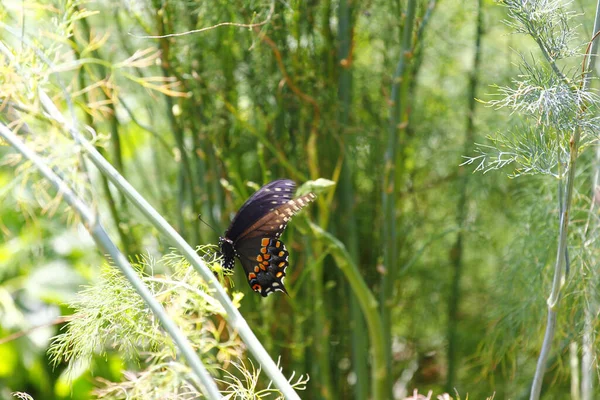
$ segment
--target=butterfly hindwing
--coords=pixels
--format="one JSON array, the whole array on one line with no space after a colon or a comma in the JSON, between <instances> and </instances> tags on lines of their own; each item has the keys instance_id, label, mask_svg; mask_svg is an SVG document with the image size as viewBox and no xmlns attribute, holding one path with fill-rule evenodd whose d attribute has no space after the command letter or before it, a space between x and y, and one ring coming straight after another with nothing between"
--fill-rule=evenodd
<instances>
[{"instance_id":1,"label":"butterfly hindwing","mask_svg":"<svg viewBox=\"0 0 600 400\"><path fill-rule=\"evenodd\" d=\"M246 274L250 287L264 297L276 291L281 291L287 294L284 284L284 279L286 275L286 269L289 264L288 260L289 254L283 242L279 239L266 237L255 237L244 242L243 246L237 249L238 256Z\"/></svg>"}]
</instances>

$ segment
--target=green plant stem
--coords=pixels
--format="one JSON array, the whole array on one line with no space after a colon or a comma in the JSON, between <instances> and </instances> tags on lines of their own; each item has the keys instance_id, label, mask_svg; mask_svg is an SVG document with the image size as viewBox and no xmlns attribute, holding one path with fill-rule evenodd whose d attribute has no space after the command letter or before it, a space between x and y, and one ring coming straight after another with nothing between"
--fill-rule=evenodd
<instances>
[{"instance_id":1,"label":"green plant stem","mask_svg":"<svg viewBox=\"0 0 600 400\"><path fill-rule=\"evenodd\" d=\"M386 348L382 320L378 310L379 306L375 297L371 292L363 279L357 266L354 262L343 243L317 225L310 223L311 230L318 239L328 244L328 251L334 258L337 265L343 273L347 280L354 295L358 301L367 324L370 340L370 348L372 355L372 368L371 375L373 382L371 399L388 399Z\"/></svg>"},{"instance_id":2,"label":"green plant stem","mask_svg":"<svg viewBox=\"0 0 600 400\"><path fill-rule=\"evenodd\" d=\"M384 171L382 195L383 215L383 237L384 245L383 260L386 272L382 277L380 297L384 339L387 357L386 366L387 371L391 371L391 311L395 304L392 302L395 283L397 275L397 242L396 225L397 221L396 214L396 183L397 179L396 168L396 162L398 146L398 135L402 109L401 97L403 78L410 52L416 9L417 0L409 0L403 27L400 55L392 80L390 113L388 130L387 147L384 158Z\"/></svg>"},{"instance_id":3,"label":"green plant stem","mask_svg":"<svg viewBox=\"0 0 600 400\"><path fill-rule=\"evenodd\" d=\"M565 205L560 217L560 223L557 255L555 263L553 283L551 293L547 301L548 307L548 312L546 329L542 346L538 360L531 390L530 400L538 400L540 396L543 378L547 364L547 360L555 333L559 300L560 302L561 291L564 281L564 274L565 256L568 232L569 216L572 200L574 184L576 160L578 155L578 147L581 131L577 126L570 140L570 156L568 166L568 172L566 188Z\"/></svg>"},{"instance_id":4,"label":"green plant stem","mask_svg":"<svg viewBox=\"0 0 600 400\"><path fill-rule=\"evenodd\" d=\"M103 189L107 199L107 203L112 219L122 245L124 254L128 257L131 255L132 246L129 240L129 236L124 230L121 223L122 219L111 191L107 178L102 175L101 180ZM79 86L82 91L85 87L85 76L82 70L78 75ZM85 115L87 124L93 127L93 120L90 114L86 113ZM89 103L89 97L87 92L82 93L85 103ZM76 50L76 56L79 57L80 53ZM89 31L87 33L89 37Z\"/></svg>"},{"instance_id":5,"label":"green plant stem","mask_svg":"<svg viewBox=\"0 0 600 400\"><path fill-rule=\"evenodd\" d=\"M584 321L582 347L581 376L581 400L592 400L593 396L593 383L594 371L593 366L595 353L594 344L594 326L595 320L592 308L598 309L595 301L590 304L586 304L584 312Z\"/></svg>"},{"instance_id":6,"label":"green plant stem","mask_svg":"<svg viewBox=\"0 0 600 400\"><path fill-rule=\"evenodd\" d=\"M179 231L186 237L185 199L187 194L189 197L189 206L193 208L195 203L194 188L194 178L185 141L185 133L183 128L174 115L174 104L173 99L169 96L165 94L164 98L166 105L165 112L167 115L170 127L179 151L180 163L181 161L178 182L178 207L177 214ZM162 52L161 61L161 71L165 78L176 75L173 69L172 63L177 61L171 59L171 40L168 38L161 38L159 44ZM162 12L156 12L156 19L159 35L163 34L171 28L164 26L170 22L170 15L168 5L158 2L154 2L157 11ZM199 224L194 224L192 231L193 235L190 239L195 243L198 243L199 237Z\"/></svg>"},{"instance_id":7,"label":"green plant stem","mask_svg":"<svg viewBox=\"0 0 600 400\"><path fill-rule=\"evenodd\" d=\"M547 301L548 307L548 312L546 329L542 346L534 375L530 397L530 400L538 400L540 396L543 379L547 364L547 359L550 351L553 338L555 333L558 308L564 278L563 267L565 263L565 259L570 209L573 195L576 163L581 132L580 127L577 127L572 135L569 143L570 148L567 179L566 183L564 208L561 213L558 245L554 276L551 293ZM594 40L590 52L587 65L583 66L586 73L584 77L583 86L584 90L588 88L590 81L587 77L589 69L589 64L596 54L598 49L598 40ZM596 18L594 27L593 36L600 28L600 0L597 4ZM579 105L582 109L586 105Z\"/></svg>"},{"instance_id":8,"label":"green plant stem","mask_svg":"<svg viewBox=\"0 0 600 400\"><path fill-rule=\"evenodd\" d=\"M31 150L8 128L4 124L0 124L0 135L13 147L27 159L32 162L41 173L56 189L63 198L77 213L99 247L108 254L115 265L119 268L161 323L163 327L172 338L194 373L192 376L204 394L211 399L217 399L222 397L215 382L206 369L187 339L168 315L160 303L156 300L137 274L135 270L114 244L90 207L82 201L60 177L46 164L44 160Z\"/></svg>"},{"instance_id":9,"label":"green plant stem","mask_svg":"<svg viewBox=\"0 0 600 400\"><path fill-rule=\"evenodd\" d=\"M454 275L452 279L448 311L448 331L447 335L448 345L447 355L448 363L448 370L446 386L446 391L451 393L455 390L458 371L460 363L458 357L459 327L458 320L461 295L461 279L463 271L464 226L466 222L467 194L468 184L470 175L465 171L464 167L460 167L459 194L456 222L458 229L456 240L450 253L450 259ZM469 80L468 101L465 141L463 154L469 154L473 142L475 126L474 121L479 70L481 63L481 42L483 34L483 7L482 0L477 0L477 16L473 62Z\"/></svg>"},{"instance_id":10,"label":"green plant stem","mask_svg":"<svg viewBox=\"0 0 600 400\"><path fill-rule=\"evenodd\" d=\"M594 287L590 284L590 291L594 297L585 303L582 347L581 374L581 400L592 400L593 396L593 385L594 375L593 365L595 356L594 341L594 316L597 313L598 307L594 292ZM591 77L594 71L593 67L597 62L596 56L600 45L600 41L596 39L592 43L589 55L589 63L584 75L584 87L589 87L591 84ZM597 204L594 200L598 194L598 190L600 190L600 148L597 148L595 156L591 198L593 199L593 205L597 213ZM599 0L596 10L593 32L595 36L600 29L600 2Z\"/></svg>"},{"instance_id":11,"label":"green plant stem","mask_svg":"<svg viewBox=\"0 0 600 400\"><path fill-rule=\"evenodd\" d=\"M579 379L579 365L578 350L578 346L576 341L571 341L569 344L569 362L571 379L570 392L571 400L581 400L580 384Z\"/></svg>"},{"instance_id":12,"label":"green plant stem","mask_svg":"<svg viewBox=\"0 0 600 400\"><path fill-rule=\"evenodd\" d=\"M344 131L348 129L350 109L352 102L352 39L353 22L352 17L352 1L341 0L338 9L338 40L339 44L338 57L338 65L342 65L339 74L338 99L340 107L338 118L340 128ZM346 233L343 237L343 241L354 263L357 263L359 243L357 232L356 220L354 212L355 204L353 182L353 168L352 145L347 138L344 142L344 151L345 155L338 185L339 213L347 217L339 221L339 230ZM369 383L368 368L368 341L364 319L356 297L352 294L349 300L350 306L352 354L353 362L352 368L356 376L356 384L354 390L354 397L359 400L368 398Z\"/></svg>"}]
</instances>

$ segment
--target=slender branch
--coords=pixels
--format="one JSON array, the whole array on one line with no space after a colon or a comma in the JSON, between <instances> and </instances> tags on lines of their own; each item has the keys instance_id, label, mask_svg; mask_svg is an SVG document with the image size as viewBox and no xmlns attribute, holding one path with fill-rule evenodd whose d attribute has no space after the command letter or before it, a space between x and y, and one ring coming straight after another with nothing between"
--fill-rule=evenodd
<instances>
[{"instance_id":1,"label":"slender branch","mask_svg":"<svg viewBox=\"0 0 600 400\"><path fill-rule=\"evenodd\" d=\"M269 13L266 18L262 21L258 23L250 24L237 23L231 22L223 22L212 26L188 31L179 33L168 34L162 35L148 35L140 36L130 33L128 34L134 37L144 39L159 39L166 38L183 36L192 34L199 33L211 30L224 26L230 26L246 28L254 28L262 26L268 23L271 19L274 12L275 5L275 1L272 1Z\"/></svg>"},{"instance_id":2,"label":"slender branch","mask_svg":"<svg viewBox=\"0 0 600 400\"><path fill-rule=\"evenodd\" d=\"M339 108L337 119L340 128L343 133L348 132L351 122L350 115L352 104L352 90L353 78L352 57L354 40L353 35L354 27L353 15L355 6L351 0L340 0L338 7L338 54L337 61L339 66L338 89L338 100ZM351 324L351 350L353 366L353 371L356 376L356 383L354 391L354 398L358 400L368 398L369 384L371 384L373 393L377 393L375 386L379 384L375 379L369 382L368 349L368 337L364 317L356 296L351 294L349 301ZM359 258L358 252L359 246L358 231L355 213L355 193L353 181L355 162L353 158L345 156L336 190L339 203L339 214L347 216L337 222L338 229L346 233L341 240L348 250L349 255L355 264ZM344 155L351 154L352 140L345 140L340 152ZM318 295L323 302L324 293L320 292ZM324 311L320 311L321 318L325 318ZM320 354L327 360L330 355ZM391 391L391 386L386 384L387 388ZM323 274L322 263L320 273Z\"/></svg>"},{"instance_id":3,"label":"slender branch","mask_svg":"<svg viewBox=\"0 0 600 400\"><path fill-rule=\"evenodd\" d=\"M581 378L581 400L591 400L593 397L593 383L594 379L593 366L593 362L595 350L593 341L594 329L594 315L598 307L596 299L591 299L587 302L585 302L583 334L582 343ZM584 62L584 74L582 84L588 86L591 84L591 77L593 70L593 66L597 60L596 56L600 42L597 38L600 34L600 6L597 6L595 18L594 29L595 33L587 48L586 55L590 53L590 58L589 62ZM595 156L591 198L592 198L592 209L589 213L589 216L593 214L592 210L596 209L598 204L596 201L598 190L600 183L600 148L597 148ZM595 290L592 286L591 291Z\"/></svg>"},{"instance_id":4,"label":"slender branch","mask_svg":"<svg viewBox=\"0 0 600 400\"><path fill-rule=\"evenodd\" d=\"M81 199L75 193L46 163L43 159L30 149L9 129L5 125L0 123L0 135L13 147L27 159L32 162L42 174L56 189L63 198L77 213L81 218L84 225L90 233L99 247L109 255L113 262L121 271L161 323L163 327L172 338L194 373L192 377L204 394L211 398L222 398L215 382L206 369L187 339L168 315L163 307L155 298L139 277L134 269L112 241L98 219L94 211Z\"/></svg>"},{"instance_id":5,"label":"slender branch","mask_svg":"<svg viewBox=\"0 0 600 400\"><path fill-rule=\"evenodd\" d=\"M396 228L398 221L396 214L398 207L396 203L397 195L396 191L397 173L396 163L397 159L399 129L403 107L401 94L405 85L404 78L406 67L412 56L412 43L417 1L409 0L403 25L401 46L399 50L399 58L392 78L391 95L391 104L389 114L389 125L387 131L387 145L384 157L382 190L383 232L384 243L383 250L383 261L386 273L381 278L380 303L385 345L387 352L386 366L390 372L392 368L391 355L392 342L391 337L391 310L396 305L392 302L397 273L397 262L398 248Z\"/></svg>"},{"instance_id":6,"label":"slender branch","mask_svg":"<svg viewBox=\"0 0 600 400\"><path fill-rule=\"evenodd\" d=\"M568 234L569 216L573 195L576 163L581 132L581 127L577 125L569 141L570 146L567 181L565 192L564 206L561 215L557 254L556 258L554 276L551 293L547 301L548 307L548 313L546 329L542 346L538 360L531 390L530 400L538 400L540 396L543 378L546 369L548 356L550 351L556 328L557 314L561 291L564 281L564 277L563 268L565 264L567 239ZM598 11L597 11L593 37L592 41L596 41L597 36L595 33L600 30L600 16ZM588 71L591 57L584 57L584 70ZM589 88L590 80L586 76L582 85L583 91ZM585 104L580 104L580 114L585 110ZM592 46L587 49L597 51L598 46ZM597 10L600 8L600 0L597 5ZM595 53L589 53L593 56Z\"/></svg>"},{"instance_id":7,"label":"slender branch","mask_svg":"<svg viewBox=\"0 0 600 400\"><path fill-rule=\"evenodd\" d=\"M448 367L446 390L450 392L454 391L460 363L458 351L459 333L459 313L462 295L461 290L461 283L463 272L464 228L467 218L466 208L467 210L469 174L461 167L459 184L459 198L456 211L456 223L459 229L453 246L450 252L450 262L453 268L453 275L448 305L448 331L447 335L448 345L447 355ZM483 0L476 0L477 6L477 16L473 60L473 65L469 79L468 103L465 140L463 154L468 154L471 148L475 131L475 124L474 119L475 113L479 71L481 63L481 43L484 29L483 20Z\"/></svg>"},{"instance_id":8,"label":"slender branch","mask_svg":"<svg viewBox=\"0 0 600 400\"><path fill-rule=\"evenodd\" d=\"M19 331L4 337L0 338L0 345L4 344L17 339L24 336L28 335L34 331L38 329L60 324L71 321L74 317L71 315L69 316L61 316L54 319L46 323L34 326L24 330Z\"/></svg>"}]
</instances>

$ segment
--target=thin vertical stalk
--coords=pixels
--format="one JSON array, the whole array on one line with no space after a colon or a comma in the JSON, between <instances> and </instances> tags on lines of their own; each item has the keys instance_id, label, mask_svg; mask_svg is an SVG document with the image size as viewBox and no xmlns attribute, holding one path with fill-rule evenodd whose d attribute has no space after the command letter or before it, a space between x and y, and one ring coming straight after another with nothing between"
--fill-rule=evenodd
<instances>
[{"instance_id":1,"label":"thin vertical stalk","mask_svg":"<svg viewBox=\"0 0 600 400\"><path fill-rule=\"evenodd\" d=\"M387 143L387 148L384 156L383 187L382 191L383 221L383 237L384 245L383 260L386 272L382 277L380 297L382 318L386 351L386 358L387 370L391 372L391 311L395 304L391 301L397 273L397 263L396 206L396 183L397 179L396 168L400 119L403 106L401 99L402 87L404 83L403 78L408 60L411 56L410 52L415 21L416 6L417 0L409 0L403 26L402 39L399 59L392 79L390 112ZM387 394L391 395L391 391Z\"/></svg>"},{"instance_id":2,"label":"thin vertical stalk","mask_svg":"<svg viewBox=\"0 0 600 400\"><path fill-rule=\"evenodd\" d=\"M194 207L194 178L185 142L185 135L183 127L178 123L173 110L174 105L173 100L170 96L165 95L166 108L165 111L167 115L169 123L179 151L180 163L180 177L178 180L179 191L178 200L178 227L182 235L186 236L186 230L184 210L185 210L185 195L189 195L189 203L190 207ZM162 51L161 64L161 70L164 77L177 76L173 72L171 63L176 61L171 59L171 47L169 38L163 38L158 40ZM160 35L164 34L165 30L165 21L169 22L170 15L166 5L163 6L154 1L156 9L163 12L156 12L156 19L158 30ZM199 224L194 224L192 241L198 244L199 236Z\"/></svg>"},{"instance_id":3,"label":"thin vertical stalk","mask_svg":"<svg viewBox=\"0 0 600 400\"><path fill-rule=\"evenodd\" d=\"M339 77L338 98L340 110L338 116L339 125L342 131L348 127L351 103L352 79L352 8L348 0L341 0L339 4L338 15L339 24L338 29L338 39L339 43L338 62L341 67ZM354 213L354 195L351 151L353 146L347 139L344 143L344 161L338 185L339 207L339 213L346 217L340 221L340 231L344 232L343 241L354 263L358 261L358 242L356 220ZM353 361L353 370L356 375L356 383L354 393L356 399L360 400L368 398L369 385L368 364L368 342L364 318L356 298L351 292L350 302L352 355Z\"/></svg>"},{"instance_id":4,"label":"thin vertical stalk","mask_svg":"<svg viewBox=\"0 0 600 400\"><path fill-rule=\"evenodd\" d=\"M384 333L381 316L378 312L379 305L375 297L369 289L361 275L357 265L353 262L352 257L344 245L335 237L318 226L311 223L310 226L312 231L315 236L328 245L328 251L334 257L336 264L343 273L350 287L360 306L364 317L367 323L367 328L369 335L372 366L371 370L372 388L371 399L376 400L389 398L388 371L386 364L386 351L384 337Z\"/></svg>"},{"instance_id":5,"label":"thin vertical stalk","mask_svg":"<svg viewBox=\"0 0 600 400\"><path fill-rule=\"evenodd\" d=\"M593 383L595 374L593 369L594 355L595 354L593 341L594 333L594 315L596 315L598 304L596 300L596 295L593 287L587 292L591 293L592 298L585 303L582 347L581 374L581 400L592 400L593 396ZM596 151L594 163L593 167L594 171L591 194L593 209L597 211L597 197L600 192L600 147ZM588 87L591 83L591 76L597 61L597 54L600 41L597 39L591 43L589 65L586 71L584 84ZM598 2L593 31L595 37L600 29L600 2ZM595 228L587 232L595 232ZM592 223L596 223L594 218Z\"/></svg>"},{"instance_id":6,"label":"thin vertical stalk","mask_svg":"<svg viewBox=\"0 0 600 400\"><path fill-rule=\"evenodd\" d=\"M592 400L593 392L593 383L594 375L593 371L594 353L595 353L593 341L594 335L594 316L597 309L596 293L594 291L594 283L588 283L590 290L587 291L593 297L584 303L584 317L583 334L581 347L582 351L581 364L580 396L581 400ZM589 214L597 213L597 197L600 192L600 148L597 147L593 167L594 171L592 179L592 189L591 193L592 207ZM591 216L591 223L597 226L597 220ZM586 229L586 232L595 232L597 229Z\"/></svg>"},{"instance_id":7,"label":"thin vertical stalk","mask_svg":"<svg viewBox=\"0 0 600 400\"><path fill-rule=\"evenodd\" d=\"M101 181L104 192L107 199L107 203L114 226L118 234L126 256L129 256L133 254L131 251L132 249L129 237L124 230L121 223L121 217L106 177L102 176ZM82 95L86 104L88 101L88 93L82 90L85 88L85 80L83 71L80 71L78 78L80 89L83 93ZM93 126L93 121L90 114L86 113L86 121L89 126ZM99 147L100 152L104 150Z\"/></svg>"},{"instance_id":8,"label":"thin vertical stalk","mask_svg":"<svg viewBox=\"0 0 600 400\"><path fill-rule=\"evenodd\" d=\"M32 162L40 172L55 188L62 197L75 211L81 218L83 223L94 239L99 248L109 255L114 264L119 268L153 313L173 340L195 374L191 376L196 383L200 383L200 390L210 399L217 399L222 397L215 382L206 369L187 339L167 314L162 306L140 279L135 270L112 241L99 221L97 216L88 205L84 203L62 179L46 164L44 160L31 150L8 128L4 124L0 124L0 135L13 147L27 159Z\"/></svg>"},{"instance_id":9,"label":"thin vertical stalk","mask_svg":"<svg viewBox=\"0 0 600 400\"><path fill-rule=\"evenodd\" d=\"M325 292L323 276L323 271L324 263L321 258L313 267L311 279L313 280L314 296L312 303L312 308L314 315L313 331L316 339L315 347L316 351L316 361L313 365L313 377L315 372L319 374L319 397L325 399L333 399L333 388L331 376L330 361L331 350L330 347L331 321L327 318L327 309L325 306ZM323 246L315 242L312 251L313 254L324 251Z\"/></svg>"},{"instance_id":10,"label":"thin vertical stalk","mask_svg":"<svg viewBox=\"0 0 600 400\"><path fill-rule=\"evenodd\" d=\"M546 329L532 384L530 400L539 400L543 379L547 365L547 361L556 327L558 307L560 301L561 291L564 281L564 270L569 220L569 216L573 195L576 163L581 133L581 129L578 125L574 131L569 142L570 147L565 196L564 208L561 212L557 254L555 265L554 276L551 293L547 301L548 307L548 312ZM598 42L596 34L600 29L600 0L597 4L596 16L592 38L593 42L589 50L587 62L584 66L585 73L583 78L582 89L587 90L590 84L590 69L591 61L596 56L598 49ZM557 67L551 62L554 71ZM545 54L543 46L539 45ZM580 105L582 109L586 106L582 104ZM560 78L563 74L557 73Z\"/></svg>"},{"instance_id":11,"label":"thin vertical stalk","mask_svg":"<svg viewBox=\"0 0 600 400\"><path fill-rule=\"evenodd\" d=\"M135 242L130 225L123 223L123 215L117 207L117 204L112 193L106 177L102 176L101 179L103 189L107 198L107 204L116 230L117 230L125 255L129 256L136 253L137 245L134 245ZM109 118L111 130L111 135L110 142L112 146L114 160L118 170L124 172L120 139L116 117L116 111L112 102L107 105L111 111ZM82 95L86 103L89 103L88 92L83 89L86 87L84 69L78 73L78 81ZM81 25L86 37L90 37L90 28L86 18L80 20ZM120 203L121 208L127 215L127 205L123 196L121 196ZM85 115L88 126L93 126L93 120L90 114L86 113ZM104 66L98 63L97 68L101 76L106 73ZM91 52L96 58L101 59L98 49ZM76 57L80 59L80 52L76 49ZM105 151L102 147L98 147L101 154ZM94 80L93 75L90 79ZM108 99L106 95L103 96Z\"/></svg>"},{"instance_id":12,"label":"thin vertical stalk","mask_svg":"<svg viewBox=\"0 0 600 400\"><path fill-rule=\"evenodd\" d=\"M464 228L466 218L467 198L467 192L470 175L461 166L459 181L459 199L457 205L457 216L456 222L458 229L456 240L450 253L450 259L453 270L453 274L448 311L448 331L447 335L448 345L447 355L448 363L448 372L446 386L446 392L454 393L459 363L458 356L458 318L461 295L461 278L463 271ZM473 62L473 66L469 77L468 103L465 141L463 154L469 154L474 135L474 120L479 71L481 63L481 42L483 34L483 7L482 0L477 0L477 15Z\"/></svg>"},{"instance_id":13,"label":"thin vertical stalk","mask_svg":"<svg viewBox=\"0 0 600 400\"><path fill-rule=\"evenodd\" d=\"M579 373L579 367L578 346L576 341L572 341L569 345L569 360L571 375L571 383L570 390L571 400L580 400L581 398L580 384Z\"/></svg>"},{"instance_id":14,"label":"thin vertical stalk","mask_svg":"<svg viewBox=\"0 0 600 400\"><path fill-rule=\"evenodd\" d=\"M595 374L593 369L594 355L594 345L593 341L594 329L594 319L591 308L595 302L590 302L585 305L584 316L583 338L582 343L581 377L581 400L592 400L593 396L593 378Z\"/></svg>"}]
</instances>

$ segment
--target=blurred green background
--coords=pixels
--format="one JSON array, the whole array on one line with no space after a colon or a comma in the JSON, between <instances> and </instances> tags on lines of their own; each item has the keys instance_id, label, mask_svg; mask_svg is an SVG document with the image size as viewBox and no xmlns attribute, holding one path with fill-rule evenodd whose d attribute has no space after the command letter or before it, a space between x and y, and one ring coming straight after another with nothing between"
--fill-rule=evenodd
<instances>
[{"instance_id":1,"label":"blurred green background","mask_svg":"<svg viewBox=\"0 0 600 400\"><path fill-rule=\"evenodd\" d=\"M286 176L300 184L323 177L337 183L303 214L343 242L381 308L393 396L400 399L418 391L481 399L496 393L496 399L526 398L542 340L558 228L556 182L546 176L511 179L503 172L473 174L474 166L459 166L487 136L521 123L517 117L473 100L494 98L495 86L508 84L519 75L517 50L535 59L539 57L535 42L504 25L506 9L492 1L211 1L112 1L104 2L7 1L0 4L0 21L25 35L53 64L53 68L36 59L22 60L30 69L43 69L48 79L39 83L64 105L64 89L71 95L81 122L94 128L103 154L193 246L218 242L218 235L197 221L198 214L223 233L239 206L263 183ZM52 337L59 332L77 291L96 280L104 259L83 227L73 223L65 209L39 189L39 177L26 179L10 157L14 150L0 146L5 161L0 168L0 339L0 376L0 397L9 398L12 391L27 392L37 399L88 399L98 376L117 381L125 368L116 350L81 368L78 376L67 376L63 365L53 368L46 353ZM286 284L291 296L276 294L265 299L251 292L242 273L236 271L234 290L245 292L240 310L272 357L281 356L282 369L311 375L302 399L367 399L370 392L368 331L352 290L322 241L308 230L303 216L289 226L283 238L291 252ZM168 253L169 246L104 178L92 173L94 199L111 234L128 256ZM566 294L544 388L544 399L570 399L572 378L579 372L570 365L568 343L580 341L581 316ZM583 44L591 33L595 3L588 1L571 2ZM222 26L191 34L160 39L143 37L211 27L222 22L233 22L247 26ZM588 193L591 157L583 154L580 195ZM578 291L579 257L572 259L569 293ZM0 39L16 53L25 45L3 29ZM20 91L6 61L0 79ZM404 68L400 77L394 74L401 59Z\"/></svg>"}]
</instances>

